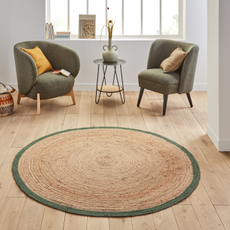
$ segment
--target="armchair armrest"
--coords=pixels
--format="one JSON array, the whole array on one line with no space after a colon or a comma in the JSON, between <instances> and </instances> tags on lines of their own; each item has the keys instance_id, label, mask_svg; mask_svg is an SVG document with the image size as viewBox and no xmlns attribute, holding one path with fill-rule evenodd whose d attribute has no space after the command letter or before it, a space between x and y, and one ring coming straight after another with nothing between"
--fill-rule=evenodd
<instances>
[{"instance_id":1,"label":"armchair armrest","mask_svg":"<svg viewBox=\"0 0 230 230\"><path fill-rule=\"evenodd\" d=\"M17 76L19 93L24 95L28 93L32 88L35 83L36 83L37 79L37 70L36 65L32 57L21 49L26 47L22 45L25 43L19 43L14 46L14 56L15 60L16 72Z\"/></svg>"},{"instance_id":2,"label":"armchair armrest","mask_svg":"<svg viewBox=\"0 0 230 230\"><path fill-rule=\"evenodd\" d=\"M195 75L196 68L198 56L199 48L197 45L191 44L190 45L189 50L185 50L188 52L189 52L184 61L182 66L180 80L180 84L178 90L178 92L179 94L191 92L193 88L193 86Z\"/></svg>"}]
</instances>

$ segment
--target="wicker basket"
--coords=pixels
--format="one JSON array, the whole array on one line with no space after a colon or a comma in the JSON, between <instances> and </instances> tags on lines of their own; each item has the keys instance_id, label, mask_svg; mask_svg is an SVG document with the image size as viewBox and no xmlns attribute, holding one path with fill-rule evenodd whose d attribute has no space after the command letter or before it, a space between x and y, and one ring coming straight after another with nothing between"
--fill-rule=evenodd
<instances>
[{"instance_id":1,"label":"wicker basket","mask_svg":"<svg viewBox=\"0 0 230 230\"><path fill-rule=\"evenodd\" d=\"M11 86L12 90L11 93L9 92L0 93L0 116L6 116L12 113L13 111L14 105L14 101L12 95L10 94L16 90L12 87Z\"/></svg>"}]
</instances>

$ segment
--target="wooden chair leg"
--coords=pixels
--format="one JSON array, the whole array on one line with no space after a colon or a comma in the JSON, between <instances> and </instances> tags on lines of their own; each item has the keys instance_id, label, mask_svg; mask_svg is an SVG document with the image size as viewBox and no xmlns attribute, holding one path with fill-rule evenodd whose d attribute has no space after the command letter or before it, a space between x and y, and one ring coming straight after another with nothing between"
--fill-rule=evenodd
<instances>
[{"instance_id":1,"label":"wooden chair leg","mask_svg":"<svg viewBox=\"0 0 230 230\"><path fill-rule=\"evenodd\" d=\"M190 93L186 93L187 97L191 107L193 107L192 99L191 98Z\"/></svg>"},{"instance_id":2,"label":"wooden chair leg","mask_svg":"<svg viewBox=\"0 0 230 230\"><path fill-rule=\"evenodd\" d=\"M72 89L70 93L70 94L72 98L73 103L75 106L76 103L75 99L74 90Z\"/></svg>"},{"instance_id":3,"label":"wooden chair leg","mask_svg":"<svg viewBox=\"0 0 230 230\"><path fill-rule=\"evenodd\" d=\"M163 115L167 114L166 113L166 109L167 105L168 95L164 95L163 98L164 98L163 109Z\"/></svg>"},{"instance_id":4,"label":"wooden chair leg","mask_svg":"<svg viewBox=\"0 0 230 230\"><path fill-rule=\"evenodd\" d=\"M139 107L142 97L144 90L144 88L140 88L139 96L137 104L137 107Z\"/></svg>"},{"instance_id":5,"label":"wooden chair leg","mask_svg":"<svg viewBox=\"0 0 230 230\"><path fill-rule=\"evenodd\" d=\"M18 103L19 105L21 98L21 96L18 91L17 105Z\"/></svg>"},{"instance_id":6,"label":"wooden chair leg","mask_svg":"<svg viewBox=\"0 0 230 230\"><path fill-rule=\"evenodd\" d=\"M37 114L40 115L40 95L41 94L37 93Z\"/></svg>"}]
</instances>

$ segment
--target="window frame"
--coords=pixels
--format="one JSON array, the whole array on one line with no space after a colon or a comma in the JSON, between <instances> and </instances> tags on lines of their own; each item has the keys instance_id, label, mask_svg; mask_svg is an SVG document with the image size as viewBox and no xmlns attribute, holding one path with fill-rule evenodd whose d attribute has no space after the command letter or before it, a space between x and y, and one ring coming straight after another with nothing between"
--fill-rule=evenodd
<instances>
[{"instance_id":1,"label":"window frame","mask_svg":"<svg viewBox=\"0 0 230 230\"><path fill-rule=\"evenodd\" d=\"M146 39L166 38L173 39L185 39L185 8L186 0L178 0L178 34L174 35L162 35L162 1L164 0L159 0L160 4L159 5L159 30L160 34L156 35L143 35L143 1L145 0L140 0L141 2L141 34L139 35L124 35L124 1L126 0L122 0L122 35L113 35L113 39L135 40L135 39L139 40ZM50 23L50 1L52 0L46 0L46 22ZM70 30L70 0L67 0L67 30ZM106 34L101 36L101 38L100 37L100 35L96 35L96 39L102 39L107 39L107 30L105 30ZM86 0L86 7L87 15L89 12L89 0ZM78 34L72 34L70 39L78 39ZM105 15L107 12L107 0L105 0ZM106 18L105 20L105 25L106 23Z\"/></svg>"}]
</instances>

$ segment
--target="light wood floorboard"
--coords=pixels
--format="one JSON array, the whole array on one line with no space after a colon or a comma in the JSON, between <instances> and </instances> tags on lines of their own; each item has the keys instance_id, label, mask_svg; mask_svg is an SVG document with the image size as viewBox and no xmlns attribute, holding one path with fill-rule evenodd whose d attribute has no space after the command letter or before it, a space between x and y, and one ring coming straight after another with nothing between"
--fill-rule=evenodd
<instances>
[{"instance_id":1,"label":"light wood floorboard","mask_svg":"<svg viewBox=\"0 0 230 230\"><path fill-rule=\"evenodd\" d=\"M109 226L110 228L108 229L113 230L118 230L116 229L123 230L132 230L132 227L131 218L127 217L125 218L109 218Z\"/></svg>"},{"instance_id":2,"label":"light wood floorboard","mask_svg":"<svg viewBox=\"0 0 230 230\"><path fill-rule=\"evenodd\" d=\"M119 94L114 94L110 97L102 94L99 104L95 104L95 92L84 92L76 91L75 95L76 105L73 106L71 97L59 97L41 102L41 115L36 115L36 102L27 98L22 98L20 105L16 104L16 94L13 95L15 103L14 111L10 116L0 117L0 229L5 230L131 230L200 230L230 230L230 153L218 152L206 134L207 112L207 92L191 92L194 107L190 108L186 95L169 95L166 116L162 116L163 96L153 92L145 91L139 108L137 106L137 99L140 92L125 92L126 100L125 104L121 103ZM174 206L156 213L142 216L121 218L99 218L75 215L59 211L43 205L29 198L19 189L14 180L11 171L12 163L16 154L27 144L45 135L67 129L86 127L96 127L99 126L114 126L139 129L153 132L175 141L189 150L195 157L200 167L201 179L198 186L192 194L186 199Z\"/></svg>"},{"instance_id":3,"label":"light wood floorboard","mask_svg":"<svg viewBox=\"0 0 230 230\"><path fill-rule=\"evenodd\" d=\"M85 217L72 214L66 213L64 226L64 230L86 230L87 226L87 223L88 217L84 216Z\"/></svg>"},{"instance_id":4,"label":"light wood floorboard","mask_svg":"<svg viewBox=\"0 0 230 230\"><path fill-rule=\"evenodd\" d=\"M176 221L175 216L171 207L170 208L163 210L159 212L153 214L153 217L155 224L157 230L178 230L178 226Z\"/></svg>"}]
</instances>

